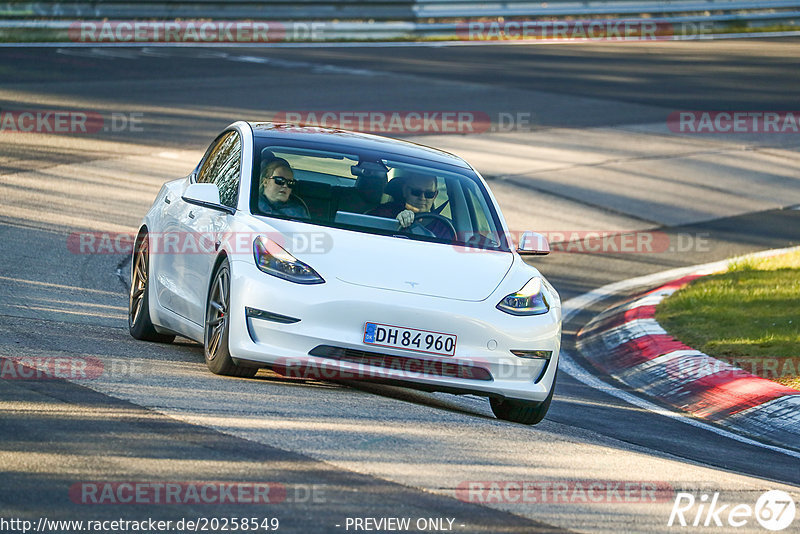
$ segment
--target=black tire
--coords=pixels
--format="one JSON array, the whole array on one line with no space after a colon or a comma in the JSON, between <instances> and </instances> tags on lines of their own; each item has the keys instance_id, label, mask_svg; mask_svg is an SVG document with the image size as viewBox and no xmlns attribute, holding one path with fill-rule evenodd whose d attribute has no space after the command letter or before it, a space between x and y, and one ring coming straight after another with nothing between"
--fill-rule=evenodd
<instances>
[{"instance_id":1,"label":"black tire","mask_svg":"<svg viewBox=\"0 0 800 534\"><path fill-rule=\"evenodd\" d=\"M495 416L499 419L527 425L534 425L542 421L549 409L552 400L557 378L555 377L549 393L545 400L541 402L534 402L511 399L490 398L490 406Z\"/></svg>"},{"instance_id":2,"label":"black tire","mask_svg":"<svg viewBox=\"0 0 800 534\"><path fill-rule=\"evenodd\" d=\"M220 375L242 377L253 377L257 372L259 368L238 366L232 361L229 351L229 315L230 283L230 270L229 263L226 257L219 265L214 272L206 302L206 317L204 329L204 352L206 364L212 373Z\"/></svg>"},{"instance_id":3,"label":"black tire","mask_svg":"<svg viewBox=\"0 0 800 534\"><path fill-rule=\"evenodd\" d=\"M150 317L148 284L149 280L149 241L146 233L141 233L137 238L134 248L132 257L131 284L129 294L129 332L135 339L155 342L168 343L174 341L175 335L158 333L155 329Z\"/></svg>"}]
</instances>

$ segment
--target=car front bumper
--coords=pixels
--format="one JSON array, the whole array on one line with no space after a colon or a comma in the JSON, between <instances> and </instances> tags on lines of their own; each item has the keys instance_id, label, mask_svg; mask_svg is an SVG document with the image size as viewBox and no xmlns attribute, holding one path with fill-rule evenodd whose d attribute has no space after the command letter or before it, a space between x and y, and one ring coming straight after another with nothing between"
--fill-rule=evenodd
<instances>
[{"instance_id":1,"label":"car front bumper","mask_svg":"<svg viewBox=\"0 0 800 534\"><path fill-rule=\"evenodd\" d=\"M364 287L334 279L315 285L301 285L279 279L262 272L249 261L232 261L229 346L231 355L237 361L270 367L289 376L329 379L402 381L432 390L452 391L533 401L545 401L554 380L560 347L561 327L560 309L554 307L547 314L521 317L507 314L495 308L495 294L480 302L459 301L404 292ZM455 356L440 356L409 350L364 344L364 331L367 321L457 335ZM517 357L510 350L550 351L550 359ZM246 308L266 313L248 317Z\"/></svg>"}]
</instances>

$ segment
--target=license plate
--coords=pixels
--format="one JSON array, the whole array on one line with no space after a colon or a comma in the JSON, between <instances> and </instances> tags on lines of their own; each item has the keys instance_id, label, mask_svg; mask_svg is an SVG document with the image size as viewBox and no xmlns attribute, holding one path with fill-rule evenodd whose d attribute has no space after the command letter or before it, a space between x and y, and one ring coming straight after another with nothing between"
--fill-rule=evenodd
<instances>
[{"instance_id":1,"label":"license plate","mask_svg":"<svg viewBox=\"0 0 800 534\"><path fill-rule=\"evenodd\" d=\"M395 348L440 355L454 356L456 347L457 335L395 326L376 323L367 322L365 326L364 343L371 345Z\"/></svg>"}]
</instances>

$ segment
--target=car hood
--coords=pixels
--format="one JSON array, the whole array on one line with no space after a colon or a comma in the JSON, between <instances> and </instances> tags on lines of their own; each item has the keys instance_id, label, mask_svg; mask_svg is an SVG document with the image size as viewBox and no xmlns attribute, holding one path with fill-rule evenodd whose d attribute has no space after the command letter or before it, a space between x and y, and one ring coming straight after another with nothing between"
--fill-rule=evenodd
<instances>
[{"instance_id":1,"label":"car hood","mask_svg":"<svg viewBox=\"0 0 800 534\"><path fill-rule=\"evenodd\" d=\"M309 265L327 280L333 278L352 285L465 301L481 301L490 296L507 274L513 262L513 253L460 247L396 237L371 234L302 224L302 232L308 232L308 239L293 240L301 247L286 247L295 257ZM299 231L298 223L270 222L285 236ZM304 241L322 244L316 247L305 247Z\"/></svg>"}]
</instances>

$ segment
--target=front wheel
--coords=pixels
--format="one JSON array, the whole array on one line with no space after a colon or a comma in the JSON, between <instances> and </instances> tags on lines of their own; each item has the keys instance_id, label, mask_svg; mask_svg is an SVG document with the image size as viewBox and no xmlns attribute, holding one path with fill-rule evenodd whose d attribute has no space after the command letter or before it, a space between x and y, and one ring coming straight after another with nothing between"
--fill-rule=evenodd
<instances>
[{"instance_id":1,"label":"front wheel","mask_svg":"<svg viewBox=\"0 0 800 534\"><path fill-rule=\"evenodd\" d=\"M556 381L554 376L553 383L546 399L540 402L536 402L508 399L490 398L490 405L494 415L499 419L529 425L533 425L542 421L549 409L553 397Z\"/></svg>"},{"instance_id":2,"label":"front wheel","mask_svg":"<svg viewBox=\"0 0 800 534\"><path fill-rule=\"evenodd\" d=\"M217 268L212 279L211 288L208 295L206 309L206 317L204 333L204 350L206 363L210 371L216 374L222 375L244 377L253 377L257 372L259 368L238 366L232 361L229 351L229 323L230 287L230 268L227 258Z\"/></svg>"}]
</instances>

